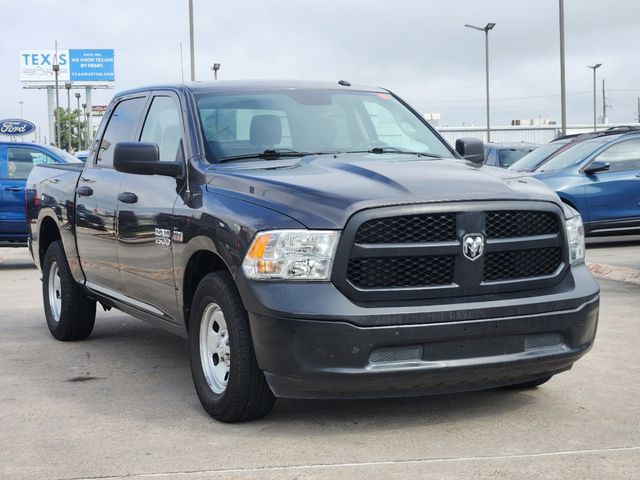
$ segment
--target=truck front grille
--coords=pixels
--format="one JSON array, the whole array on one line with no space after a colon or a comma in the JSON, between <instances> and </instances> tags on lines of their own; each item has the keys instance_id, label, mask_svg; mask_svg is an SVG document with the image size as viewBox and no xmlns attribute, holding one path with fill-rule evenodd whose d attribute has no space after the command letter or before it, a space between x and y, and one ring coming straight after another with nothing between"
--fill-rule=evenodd
<instances>
[{"instance_id":1,"label":"truck front grille","mask_svg":"<svg viewBox=\"0 0 640 480\"><path fill-rule=\"evenodd\" d=\"M508 238L530 236L552 234L556 234L559 228L557 215L548 212L530 211L493 211L486 213L486 234L487 238Z\"/></svg>"},{"instance_id":2,"label":"truck front grille","mask_svg":"<svg viewBox=\"0 0 640 480\"><path fill-rule=\"evenodd\" d=\"M499 281L521 279L532 277L551 275L557 270L562 261L562 253L560 247L552 247L548 248L532 249L510 251L492 252L487 254L485 261L483 277L485 281Z\"/></svg>"},{"instance_id":3,"label":"truck front grille","mask_svg":"<svg viewBox=\"0 0 640 480\"><path fill-rule=\"evenodd\" d=\"M486 205L455 203L447 211L445 205L373 209L355 214L346 227L339 247L332 280L346 295L355 300L374 301L416 299L485 294L546 287L559 282L566 271L568 264L561 210L556 205L534 202L487 202ZM483 236L485 252L473 259L463 253L463 238L467 235Z\"/></svg>"},{"instance_id":4,"label":"truck front grille","mask_svg":"<svg viewBox=\"0 0 640 480\"><path fill-rule=\"evenodd\" d=\"M455 240L456 236L456 220L455 213L437 213L439 214L410 215L373 219L366 222L361 225L356 235L356 242L365 244L388 243L413 243Z\"/></svg>"},{"instance_id":5,"label":"truck front grille","mask_svg":"<svg viewBox=\"0 0 640 480\"><path fill-rule=\"evenodd\" d=\"M448 285L452 283L453 279L455 256L451 255L442 256L355 258L349 260L347 275L350 281L356 286L362 288L392 288L415 287L442 285Z\"/></svg>"}]
</instances>

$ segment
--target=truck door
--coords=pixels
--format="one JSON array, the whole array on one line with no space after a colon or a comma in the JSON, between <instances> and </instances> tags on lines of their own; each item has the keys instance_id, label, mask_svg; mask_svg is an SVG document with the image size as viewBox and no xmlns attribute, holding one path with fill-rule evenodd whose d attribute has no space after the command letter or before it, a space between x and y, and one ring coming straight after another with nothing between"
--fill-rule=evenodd
<instances>
[{"instance_id":1,"label":"truck door","mask_svg":"<svg viewBox=\"0 0 640 480\"><path fill-rule=\"evenodd\" d=\"M182 180L160 175L140 175L126 173L120 188L118 211L118 251L123 289L123 293L160 310L170 321L178 318L172 255L172 243L180 240L179 233L173 232L172 217L174 205L184 184ZM161 162L184 162L182 117L178 97L168 92L161 92L152 97L139 138L140 141L158 144Z\"/></svg>"},{"instance_id":2,"label":"truck door","mask_svg":"<svg viewBox=\"0 0 640 480\"><path fill-rule=\"evenodd\" d=\"M77 244L80 260L89 286L97 289L106 294L111 294L121 290L117 248L117 226L116 215L118 203L117 198L124 175L113 168L113 149L118 142L133 141L137 136L142 115L147 99L146 93L123 98L114 107L101 137L97 153L87 160L86 166L79 180L76 192L76 226Z\"/></svg>"},{"instance_id":3,"label":"truck door","mask_svg":"<svg viewBox=\"0 0 640 480\"><path fill-rule=\"evenodd\" d=\"M1 175L2 187L0 191L1 201L2 234L8 237L22 238L26 239L28 232L25 215L25 196L24 192L27 178L35 165L42 164L60 163L56 159L39 149L23 145L11 146L4 147Z\"/></svg>"}]
</instances>

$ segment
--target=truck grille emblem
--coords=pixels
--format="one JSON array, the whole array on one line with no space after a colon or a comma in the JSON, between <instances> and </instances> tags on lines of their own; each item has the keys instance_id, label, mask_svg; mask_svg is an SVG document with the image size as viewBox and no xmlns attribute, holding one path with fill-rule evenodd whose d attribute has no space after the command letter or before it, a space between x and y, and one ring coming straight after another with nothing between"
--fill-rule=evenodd
<instances>
[{"instance_id":1,"label":"truck grille emblem","mask_svg":"<svg viewBox=\"0 0 640 480\"><path fill-rule=\"evenodd\" d=\"M479 234L468 234L463 237L462 247L463 249L463 254L468 260L474 261L481 257L484 251L485 241L483 235Z\"/></svg>"}]
</instances>

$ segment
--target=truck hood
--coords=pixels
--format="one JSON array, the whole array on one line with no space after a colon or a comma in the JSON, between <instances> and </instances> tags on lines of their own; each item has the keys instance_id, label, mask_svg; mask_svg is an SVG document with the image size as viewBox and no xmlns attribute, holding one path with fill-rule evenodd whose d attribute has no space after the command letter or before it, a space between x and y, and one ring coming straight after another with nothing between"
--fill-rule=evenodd
<instances>
[{"instance_id":1,"label":"truck hood","mask_svg":"<svg viewBox=\"0 0 640 480\"><path fill-rule=\"evenodd\" d=\"M360 210L374 207L439 202L497 200L509 201L518 200L560 202L555 193L529 175L497 168L481 166L460 159L436 159L403 154L332 154L328 155L313 155L291 159L244 161L213 165L206 170L207 191L232 196L273 209L291 217L309 228L342 229L350 216Z\"/></svg>"}]
</instances>

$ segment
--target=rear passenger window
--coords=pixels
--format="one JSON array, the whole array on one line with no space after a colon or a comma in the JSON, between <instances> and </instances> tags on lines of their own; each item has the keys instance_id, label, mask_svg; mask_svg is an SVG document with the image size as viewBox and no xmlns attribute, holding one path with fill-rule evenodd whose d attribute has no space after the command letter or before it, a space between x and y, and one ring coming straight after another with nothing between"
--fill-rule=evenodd
<instances>
[{"instance_id":1,"label":"rear passenger window","mask_svg":"<svg viewBox=\"0 0 640 480\"><path fill-rule=\"evenodd\" d=\"M167 162L172 162L182 160L182 131L178 106L173 98L168 96L157 96L153 100L143 127L140 141L154 143L158 145L160 157L160 161Z\"/></svg>"},{"instance_id":2,"label":"rear passenger window","mask_svg":"<svg viewBox=\"0 0 640 480\"><path fill-rule=\"evenodd\" d=\"M30 172L35 165L57 163L53 158L37 150L28 148L24 148L8 147L8 157L6 178L16 180L26 180Z\"/></svg>"},{"instance_id":3,"label":"rear passenger window","mask_svg":"<svg viewBox=\"0 0 640 480\"><path fill-rule=\"evenodd\" d=\"M122 101L116 107L109 121L101 142L96 163L101 166L112 167L113 163L113 152L116 144L120 142L129 142L135 140L136 129L144 108L146 100L145 96Z\"/></svg>"}]
</instances>

